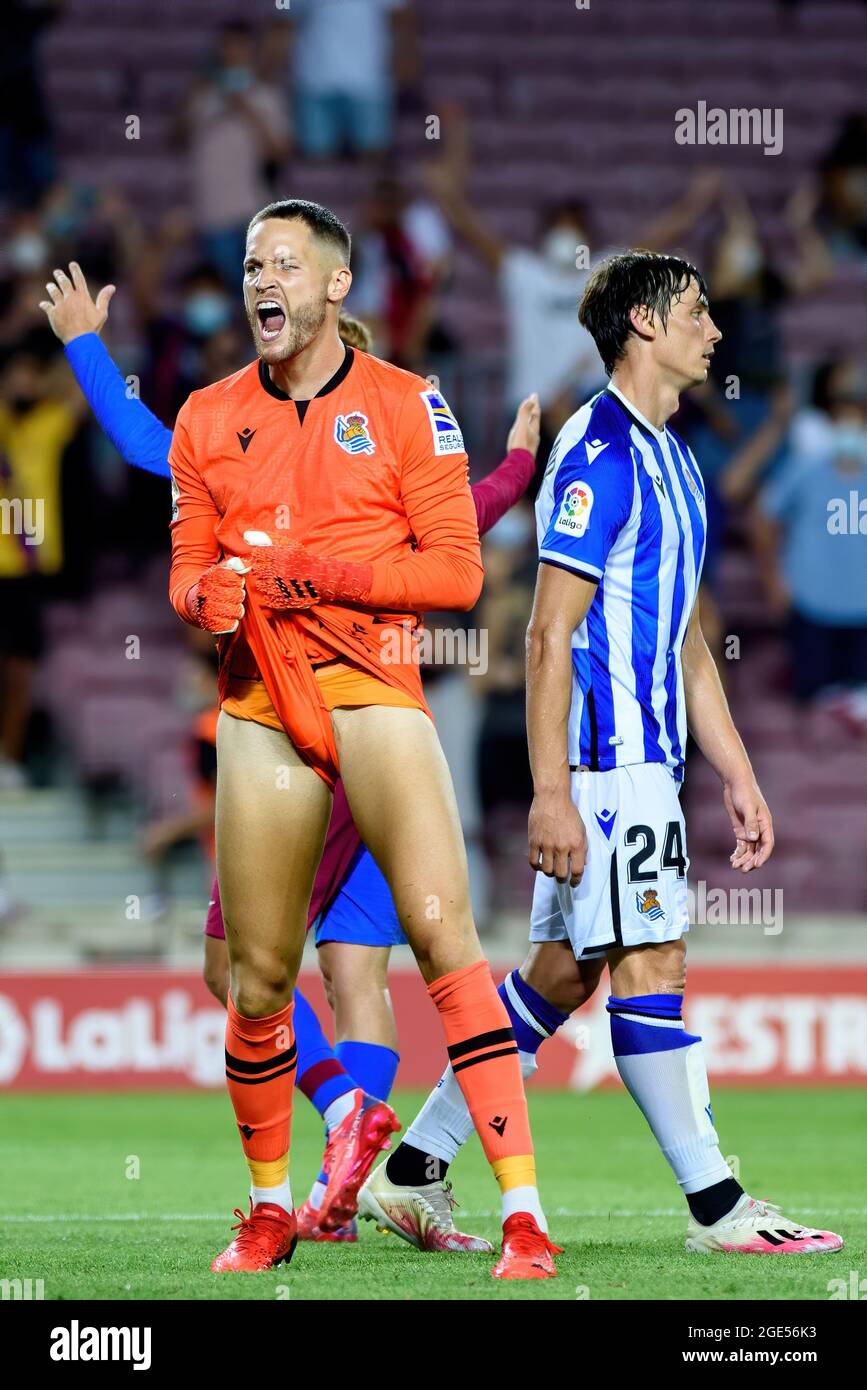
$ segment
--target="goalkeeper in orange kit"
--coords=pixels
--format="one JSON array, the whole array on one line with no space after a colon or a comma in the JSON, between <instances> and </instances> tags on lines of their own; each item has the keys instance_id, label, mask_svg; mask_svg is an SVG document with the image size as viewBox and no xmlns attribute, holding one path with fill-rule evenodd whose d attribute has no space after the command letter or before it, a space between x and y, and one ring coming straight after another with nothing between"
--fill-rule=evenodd
<instances>
[{"instance_id":1,"label":"goalkeeper in orange kit","mask_svg":"<svg viewBox=\"0 0 867 1390\"><path fill-rule=\"evenodd\" d=\"M214 1270L266 1269L292 1255L296 1232L287 1172L294 1061L291 997L306 927L307 905L330 814L331 790L339 767L354 821L389 883L399 916L443 1023L448 1052L502 1193L505 1241L494 1274L511 1278L547 1277L556 1271L536 1188L532 1145L515 1038L479 946L471 915L465 854L451 781L423 696L412 638L424 609L472 608L483 581L477 529L461 433L443 398L428 382L340 343L338 313L351 282L348 234L333 214L315 204L293 201L264 208L249 225L243 292L259 359L239 373L191 396L178 417L170 457L174 486L172 601L183 618L221 635L217 859L231 969L226 1042L228 1087L251 1173L251 1210ZM382 641L397 630L407 642Z\"/></svg>"}]
</instances>

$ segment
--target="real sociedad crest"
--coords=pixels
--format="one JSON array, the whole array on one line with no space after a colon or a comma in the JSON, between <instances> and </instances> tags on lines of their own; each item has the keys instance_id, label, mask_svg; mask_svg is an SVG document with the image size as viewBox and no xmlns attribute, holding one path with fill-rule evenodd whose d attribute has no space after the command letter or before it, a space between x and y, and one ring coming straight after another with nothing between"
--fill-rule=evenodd
<instances>
[{"instance_id":1,"label":"real sociedad crest","mask_svg":"<svg viewBox=\"0 0 867 1390\"><path fill-rule=\"evenodd\" d=\"M654 921L665 919L665 913L658 899L658 889L647 889L641 895L636 891L635 898L636 908L640 914Z\"/></svg>"},{"instance_id":2,"label":"real sociedad crest","mask_svg":"<svg viewBox=\"0 0 867 1390\"><path fill-rule=\"evenodd\" d=\"M335 417L334 438L341 448L351 455L372 454L375 449L375 444L369 433L367 416L357 411Z\"/></svg>"}]
</instances>

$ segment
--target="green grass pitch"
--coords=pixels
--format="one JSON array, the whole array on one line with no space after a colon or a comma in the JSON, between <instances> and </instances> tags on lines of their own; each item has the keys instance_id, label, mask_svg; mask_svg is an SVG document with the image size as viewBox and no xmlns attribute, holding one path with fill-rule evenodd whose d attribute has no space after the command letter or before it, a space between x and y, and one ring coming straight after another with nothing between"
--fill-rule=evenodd
<instances>
[{"instance_id":1,"label":"green grass pitch","mask_svg":"<svg viewBox=\"0 0 867 1390\"><path fill-rule=\"evenodd\" d=\"M565 1247L556 1280L504 1284L489 1278L490 1256L422 1255L394 1236L383 1237L363 1221L357 1246L300 1244L290 1267L259 1276L214 1276L208 1262L228 1241L232 1206L246 1206L245 1171L226 1098L220 1094L99 1096L6 1096L0 1103L0 1279L43 1279L45 1299L133 1299L448 1300L829 1299L828 1281L867 1268L867 1212L863 1182L864 1095L854 1091L719 1090L713 1107L725 1155L739 1157L741 1182L754 1194L779 1202L788 1214L842 1232L847 1244L838 1254L792 1258L687 1255L683 1247L686 1208L644 1122L623 1091L588 1094L530 1092L541 1186L553 1237ZM464 1228L498 1241L498 1193L474 1138L451 1170ZM292 1172L297 1201L306 1193L321 1154L321 1126L302 1096L296 1096ZM421 1096L401 1091L394 1101L400 1117L409 1122Z\"/></svg>"}]
</instances>

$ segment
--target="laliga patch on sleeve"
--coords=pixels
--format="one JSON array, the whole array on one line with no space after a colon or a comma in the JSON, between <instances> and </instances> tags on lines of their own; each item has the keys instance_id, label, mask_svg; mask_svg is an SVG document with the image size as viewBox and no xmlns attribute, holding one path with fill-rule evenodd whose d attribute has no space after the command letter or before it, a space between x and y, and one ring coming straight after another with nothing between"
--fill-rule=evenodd
<instances>
[{"instance_id":1,"label":"laliga patch on sleeve","mask_svg":"<svg viewBox=\"0 0 867 1390\"><path fill-rule=\"evenodd\" d=\"M580 481L570 485L565 492L553 529L574 538L580 538L585 534L589 521L594 499L593 491L587 482Z\"/></svg>"},{"instance_id":2,"label":"laliga patch on sleeve","mask_svg":"<svg viewBox=\"0 0 867 1390\"><path fill-rule=\"evenodd\" d=\"M461 431L454 416L441 393L433 388L419 393L425 405L431 425L435 455L444 455L465 452L465 447Z\"/></svg>"},{"instance_id":3,"label":"laliga patch on sleeve","mask_svg":"<svg viewBox=\"0 0 867 1390\"><path fill-rule=\"evenodd\" d=\"M178 519L179 509L180 490L173 474L170 472L172 509L171 517L172 523Z\"/></svg>"}]
</instances>

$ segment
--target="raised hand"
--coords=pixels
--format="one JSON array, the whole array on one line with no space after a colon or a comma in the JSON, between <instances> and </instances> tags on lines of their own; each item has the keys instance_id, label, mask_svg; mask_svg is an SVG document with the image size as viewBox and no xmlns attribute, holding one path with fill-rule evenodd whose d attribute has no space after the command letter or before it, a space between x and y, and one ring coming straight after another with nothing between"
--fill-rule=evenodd
<instances>
[{"instance_id":1,"label":"raised hand","mask_svg":"<svg viewBox=\"0 0 867 1390\"><path fill-rule=\"evenodd\" d=\"M525 449L535 455L539 447L541 412L538 394L534 392L522 401L518 408L508 436L507 451L514 449Z\"/></svg>"},{"instance_id":2,"label":"raised hand","mask_svg":"<svg viewBox=\"0 0 867 1390\"><path fill-rule=\"evenodd\" d=\"M85 277L78 263L74 261L69 264L69 275L59 268L54 270L54 279L46 284L48 299L40 302L39 306L46 314L51 329L64 345L83 334L100 332L107 319L109 304L117 288L112 283L100 289L94 301L89 290Z\"/></svg>"}]
</instances>

